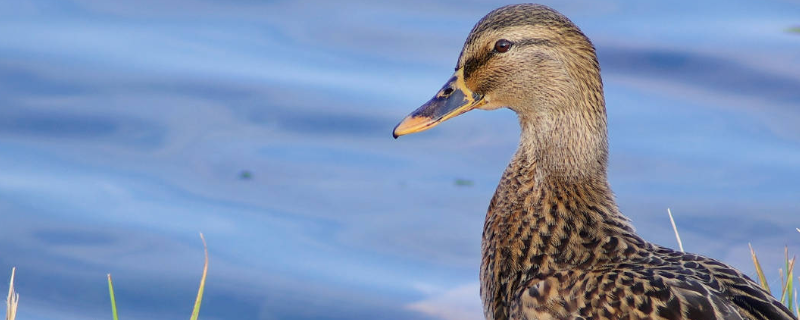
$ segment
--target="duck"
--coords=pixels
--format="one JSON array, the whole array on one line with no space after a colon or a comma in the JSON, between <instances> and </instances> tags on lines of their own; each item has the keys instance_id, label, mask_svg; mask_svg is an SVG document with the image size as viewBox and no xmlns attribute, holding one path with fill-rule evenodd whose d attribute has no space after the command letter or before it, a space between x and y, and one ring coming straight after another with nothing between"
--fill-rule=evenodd
<instances>
[{"instance_id":1,"label":"duck","mask_svg":"<svg viewBox=\"0 0 800 320\"><path fill-rule=\"evenodd\" d=\"M480 274L480 293L485 318L489 320L604 319L723 320L798 320L789 310L745 274L726 264L708 257L678 251L648 242L636 233L628 218L620 212L607 179L608 145L606 110L600 68L593 44L575 24L562 14L544 5L520 4L501 7L487 14L471 29L458 59L454 73L434 97L403 119L393 130L394 138L430 129L447 120L474 109L491 110L507 107L517 114L521 130L518 148L504 172L489 205L482 234Z\"/></svg>"}]
</instances>

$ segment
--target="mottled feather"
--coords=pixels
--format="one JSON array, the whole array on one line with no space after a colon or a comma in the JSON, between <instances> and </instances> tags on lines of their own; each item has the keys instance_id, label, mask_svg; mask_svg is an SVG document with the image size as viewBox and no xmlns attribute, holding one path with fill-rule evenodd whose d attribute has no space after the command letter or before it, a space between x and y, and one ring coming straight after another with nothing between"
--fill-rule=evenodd
<instances>
[{"instance_id":1,"label":"mottled feather","mask_svg":"<svg viewBox=\"0 0 800 320\"><path fill-rule=\"evenodd\" d=\"M485 109L508 107L519 115L522 130L520 146L501 179L486 216L482 242L481 289L485 318L497 320L547 319L784 320L796 319L788 310L752 280L732 267L712 259L657 246L642 239L618 209L607 181L607 138L605 105L599 66L592 43L568 18L545 6L526 4L503 7L493 11L479 21L468 37L456 68L463 68L466 85L486 99ZM510 39L515 45L507 52L492 51L493 44L500 39Z\"/></svg>"}]
</instances>

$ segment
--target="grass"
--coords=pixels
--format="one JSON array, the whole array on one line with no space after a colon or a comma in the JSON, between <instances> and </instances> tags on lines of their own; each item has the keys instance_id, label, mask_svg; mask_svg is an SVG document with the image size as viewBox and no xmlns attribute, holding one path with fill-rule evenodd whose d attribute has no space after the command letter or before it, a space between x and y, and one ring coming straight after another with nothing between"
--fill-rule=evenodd
<instances>
[{"instance_id":1,"label":"grass","mask_svg":"<svg viewBox=\"0 0 800 320\"><path fill-rule=\"evenodd\" d=\"M14 286L15 272L16 268L14 267L12 271L7 299L6 320L14 320L16 317L17 309L19 301L19 294L15 292Z\"/></svg>"},{"instance_id":2,"label":"grass","mask_svg":"<svg viewBox=\"0 0 800 320\"><path fill-rule=\"evenodd\" d=\"M797 257L793 256L790 260L787 246L784 250L785 269L779 269L779 276L781 281L780 300L788 309L793 311L795 314L800 316L800 305L798 305L798 294L797 290L794 286L794 265ZM766 277L762 269L754 251L751 246L751 253L758 277L760 285L767 291L772 292L767 284Z\"/></svg>"},{"instance_id":3,"label":"grass","mask_svg":"<svg viewBox=\"0 0 800 320\"><path fill-rule=\"evenodd\" d=\"M772 291L769 287L768 282L764 273L762 269L756 254L752 247L752 245L748 244L751 253L751 257L754 263L756 271L759 281L760 285L766 290L770 292Z\"/></svg>"},{"instance_id":4,"label":"grass","mask_svg":"<svg viewBox=\"0 0 800 320\"><path fill-rule=\"evenodd\" d=\"M203 294L208 270L208 262L209 260L207 246L206 242L202 233L199 234L203 243L204 251L204 266L200 284L196 298L191 318L189 319L194 320L198 319Z\"/></svg>"},{"instance_id":5,"label":"grass","mask_svg":"<svg viewBox=\"0 0 800 320\"><path fill-rule=\"evenodd\" d=\"M205 239L202 233L199 234L202 241L204 250L204 266L198 291L190 320L196 320L198 319L208 271L209 262L209 258L207 246ZM6 320L15 320L19 298L19 294L16 293L14 287L15 272L16 268L12 268L12 271L7 300ZM107 278L112 312L112 320L119 320L117 309L116 302L111 274L107 274Z\"/></svg>"},{"instance_id":6,"label":"grass","mask_svg":"<svg viewBox=\"0 0 800 320\"><path fill-rule=\"evenodd\" d=\"M116 304L115 294L114 293L112 279L111 274L107 274L108 285L110 297L112 312L112 316L113 320L118 320L118 314Z\"/></svg>"},{"instance_id":7,"label":"grass","mask_svg":"<svg viewBox=\"0 0 800 320\"><path fill-rule=\"evenodd\" d=\"M681 252L684 252L684 250L680 236L675 223L674 218L669 208L667 208L667 210L670 220L672 226Z\"/></svg>"},{"instance_id":8,"label":"grass","mask_svg":"<svg viewBox=\"0 0 800 320\"><path fill-rule=\"evenodd\" d=\"M796 260L796 256L789 259L788 248L784 248L785 260L784 268L779 269L779 273L781 281L780 301L797 315L800 315L800 304L798 304L799 295L794 282L794 265ZM192 314L189 320L197 320L198 318L208 271L209 262L209 258L207 246L204 236L201 232L200 235L204 250L204 267ZM11 278L7 300L6 320L15 320L19 301L19 295L14 289L15 272L16 268L12 268ZM766 276L752 247L750 246L751 255L757 274L759 283L767 292L772 292L769 287ZM108 274L107 277L113 320L119 320L117 312L116 302L111 274ZM683 245L670 209L667 209L674 232L681 251L683 252ZM800 233L800 228L795 229ZM800 276L796 279L800 282Z\"/></svg>"},{"instance_id":9,"label":"grass","mask_svg":"<svg viewBox=\"0 0 800 320\"><path fill-rule=\"evenodd\" d=\"M200 237L202 241L204 250L204 266L199 287L194 306L193 311L190 318L192 320L198 320L207 275L209 262L209 258L207 246L204 236L201 232ZM117 312L116 302L111 274L107 275L112 312L112 316L113 320L119 320Z\"/></svg>"}]
</instances>

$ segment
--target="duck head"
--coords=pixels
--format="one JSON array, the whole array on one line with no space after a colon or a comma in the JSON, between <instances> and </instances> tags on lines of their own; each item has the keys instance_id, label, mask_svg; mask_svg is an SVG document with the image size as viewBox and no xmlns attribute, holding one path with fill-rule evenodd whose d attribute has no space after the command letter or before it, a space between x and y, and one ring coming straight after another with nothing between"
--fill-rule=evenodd
<instances>
[{"instance_id":1,"label":"duck head","mask_svg":"<svg viewBox=\"0 0 800 320\"><path fill-rule=\"evenodd\" d=\"M558 12L545 6L532 4L504 6L491 12L475 25L464 44L453 75L432 99L403 119L394 129L394 137L427 130L449 119L474 109L490 110L506 107L518 113L522 130L522 143L536 145L540 157L550 157L553 162L593 162L599 165L597 169L604 171L606 147L606 116L600 72L593 45L575 24Z\"/></svg>"},{"instance_id":2,"label":"duck head","mask_svg":"<svg viewBox=\"0 0 800 320\"><path fill-rule=\"evenodd\" d=\"M529 4L502 7L491 12L478 22L469 35L461 52L454 74L432 99L413 112L395 127L394 133L396 137L429 129L446 120L474 109L490 110L507 107L524 116L534 115L545 116L550 113L563 111L564 106L573 102L564 100L592 98L602 103L602 97L586 97L587 93L598 92L602 95L602 85L599 75L599 68L591 42L584 35L568 18L545 6Z\"/></svg>"}]
</instances>

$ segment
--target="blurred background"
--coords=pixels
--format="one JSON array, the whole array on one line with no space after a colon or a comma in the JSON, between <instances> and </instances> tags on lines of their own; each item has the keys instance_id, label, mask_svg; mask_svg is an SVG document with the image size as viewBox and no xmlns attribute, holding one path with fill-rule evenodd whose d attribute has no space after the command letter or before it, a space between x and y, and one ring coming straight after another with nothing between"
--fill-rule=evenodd
<instances>
[{"instance_id":1,"label":"blurred background","mask_svg":"<svg viewBox=\"0 0 800 320\"><path fill-rule=\"evenodd\" d=\"M201 319L482 319L478 287L479 245L485 212L499 177L517 146L519 130L512 111L473 111L425 133L391 139L393 125L432 96L450 76L463 42L474 23L491 10L507 3L491 1L411 0L404 1L30 0L0 2L0 279L5 279L15 265L21 302L17 320L110 318L105 274L113 274L122 319L175 319L189 316L204 261L198 231L204 231L212 257ZM596 45L605 83L610 135L610 179L620 206L646 240L677 248L666 210L671 207L687 251L715 257L754 275L747 244L752 243L776 288L785 245L800 253L800 107L800 32L800 1L650 1L542 1L574 20Z\"/></svg>"}]
</instances>

